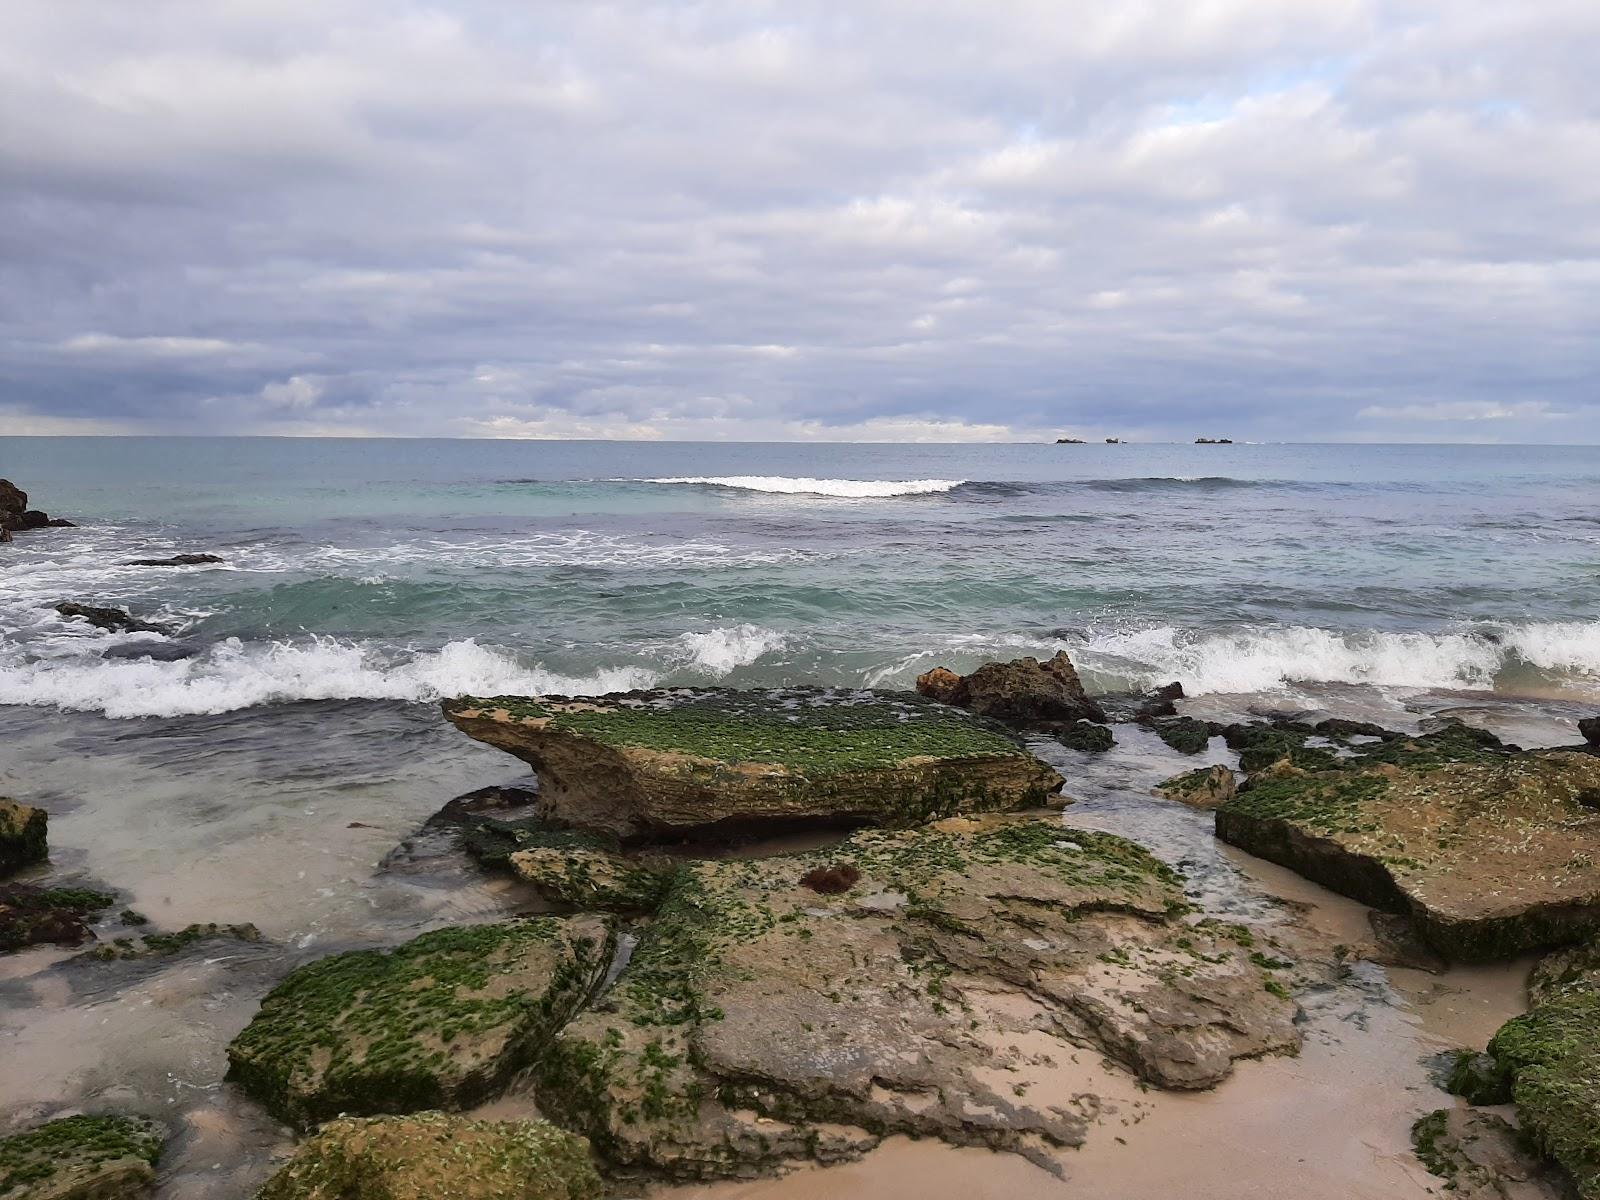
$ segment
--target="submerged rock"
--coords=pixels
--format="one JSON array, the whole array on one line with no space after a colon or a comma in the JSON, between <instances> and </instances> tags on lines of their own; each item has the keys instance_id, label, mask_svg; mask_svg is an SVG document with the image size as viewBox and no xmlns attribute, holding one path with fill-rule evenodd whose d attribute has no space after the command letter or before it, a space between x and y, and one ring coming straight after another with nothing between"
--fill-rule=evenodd
<instances>
[{"instance_id":1,"label":"submerged rock","mask_svg":"<svg viewBox=\"0 0 1600 1200\"><path fill-rule=\"evenodd\" d=\"M1206 751L1212 736L1221 728L1206 721L1181 716L1155 719L1151 722L1151 727L1166 744L1181 753L1198 754Z\"/></svg>"},{"instance_id":2,"label":"submerged rock","mask_svg":"<svg viewBox=\"0 0 1600 1200\"><path fill-rule=\"evenodd\" d=\"M147 1195L155 1182L154 1168L166 1138L156 1123L133 1116L79 1116L62 1118L20 1134L0 1138L0 1196L8 1200L130 1200Z\"/></svg>"},{"instance_id":3,"label":"submerged rock","mask_svg":"<svg viewBox=\"0 0 1600 1200\"><path fill-rule=\"evenodd\" d=\"M80 604L71 602L63 602L54 607L62 617L81 619L98 628L114 632L144 632L166 634L170 632L163 626L142 621L121 609Z\"/></svg>"},{"instance_id":4,"label":"submerged rock","mask_svg":"<svg viewBox=\"0 0 1600 1200\"><path fill-rule=\"evenodd\" d=\"M335 955L296 969L266 996L258 1014L229 1047L230 1077L281 1119L303 1127L342 1113L369 1114L466 1107L495 1094L517 1070L529 1064L588 994L610 961L611 934L601 920L539 918L434 931L389 951L371 950Z\"/></svg>"},{"instance_id":5,"label":"submerged rock","mask_svg":"<svg viewBox=\"0 0 1600 1200\"><path fill-rule=\"evenodd\" d=\"M195 923L171 933L149 933L132 937L116 937L85 952L85 957L107 960L138 959L173 955L201 942L223 940L253 943L261 941L261 933L254 924L239 924ZM121 919L124 925L134 926L146 924L148 919L130 910L124 910Z\"/></svg>"},{"instance_id":6,"label":"submerged rock","mask_svg":"<svg viewBox=\"0 0 1600 1200\"><path fill-rule=\"evenodd\" d=\"M688 1177L742 1176L798 1158L831 1161L860 1154L884 1134L903 1133L1018 1152L1050 1166L1049 1148L1081 1143L1096 1107L1091 1094L1064 1108L999 1081L1019 1066L1005 1039L1043 1034L1065 1059L1082 1047L1161 1087L1204 1088L1225 1077L1238 1057L1293 1049L1299 1042L1287 991L1225 933L1181 921L1186 908L1177 876L1138 846L1110 835L1066 829L1053 820L991 816L949 819L916 831L862 831L826 850L757 860L696 862L675 868L651 923L608 993L564 1029L536 1069L541 1113L586 1135L612 1171Z\"/></svg>"},{"instance_id":7,"label":"submerged rock","mask_svg":"<svg viewBox=\"0 0 1600 1200\"><path fill-rule=\"evenodd\" d=\"M1080 721L1056 735L1066 747L1084 752L1100 753L1111 750L1116 743L1112 732L1107 726L1085 721Z\"/></svg>"},{"instance_id":8,"label":"submerged rock","mask_svg":"<svg viewBox=\"0 0 1600 1200\"><path fill-rule=\"evenodd\" d=\"M85 888L49 888L20 883L0 885L0 953L13 951L36 944L76 945L94 938L85 919L115 903L115 896Z\"/></svg>"},{"instance_id":9,"label":"submerged rock","mask_svg":"<svg viewBox=\"0 0 1600 1200\"><path fill-rule=\"evenodd\" d=\"M1225 765L1218 764L1182 773L1160 783L1154 790L1155 794L1196 808L1213 809L1232 798L1236 790L1236 778L1232 770Z\"/></svg>"},{"instance_id":10,"label":"submerged rock","mask_svg":"<svg viewBox=\"0 0 1600 1200\"><path fill-rule=\"evenodd\" d=\"M22 868L45 860L47 856L47 815L43 810L25 805L5 797L0 797L0 877L10 874Z\"/></svg>"},{"instance_id":11,"label":"submerged rock","mask_svg":"<svg viewBox=\"0 0 1600 1200\"><path fill-rule=\"evenodd\" d=\"M220 563L224 561L220 556L206 553L187 553L164 558L147 558L130 560L122 565L135 566L182 566L212 564Z\"/></svg>"},{"instance_id":12,"label":"submerged rock","mask_svg":"<svg viewBox=\"0 0 1600 1200\"><path fill-rule=\"evenodd\" d=\"M987 662L964 678L943 667L934 668L917 679L917 690L932 699L1002 721L1032 725L1076 722L1082 720L1104 723L1106 716L1100 705L1087 695L1068 655L1063 650L1042 664L1031 656L1008 662Z\"/></svg>"},{"instance_id":13,"label":"submerged rock","mask_svg":"<svg viewBox=\"0 0 1600 1200\"><path fill-rule=\"evenodd\" d=\"M591 700L468 697L444 702L443 713L464 733L514 754L540 771L539 814L552 823L628 838L686 832L732 831L823 823L903 826L959 812L1044 806L1064 784L1059 774L1027 753L1006 731L911 694L817 690L750 691L681 689L611 695Z\"/></svg>"},{"instance_id":14,"label":"submerged rock","mask_svg":"<svg viewBox=\"0 0 1600 1200\"><path fill-rule=\"evenodd\" d=\"M1217 812L1217 836L1376 908L1410 917L1422 942L1449 960L1485 960L1579 940L1600 930L1600 758L1580 753L1516 751L1482 732L1454 724L1434 733L1358 746L1341 756L1318 748L1293 749L1250 778Z\"/></svg>"},{"instance_id":15,"label":"submerged rock","mask_svg":"<svg viewBox=\"0 0 1600 1200\"><path fill-rule=\"evenodd\" d=\"M1462 1200L1560 1200L1566 1192L1555 1172L1529 1151L1516 1129L1499 1116L1470 1109L1440 1109L1416 1121L1411 1134L1418 1157L1433 1174L1448 1181L1449 1194Z\"/></svg>"},{"instance_id":16,"label":"submerged rock","mask_svg":"<svg viewBox=\"0 0 1600 1200\"><path fill-rule=\"evenodd\" d=\"M256 1200L479 1200L594 1200L604 1193L584 1140L541 1121L479 1121L428 1111L413 1116L334 1120L322 1126L261 1189Z\"/></svg>"}]
</instances>

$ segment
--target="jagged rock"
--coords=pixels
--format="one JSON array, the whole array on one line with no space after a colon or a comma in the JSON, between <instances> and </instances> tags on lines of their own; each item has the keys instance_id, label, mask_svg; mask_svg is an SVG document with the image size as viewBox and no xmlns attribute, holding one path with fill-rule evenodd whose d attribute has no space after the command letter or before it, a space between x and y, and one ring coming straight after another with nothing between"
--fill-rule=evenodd
<instances>
[{"instance_id":1,"label":"jagged rock","mask_svg":"<svg viewBox=\"0 0 1600 1200\"><path fill-rule=\"evenodd\" d=\"M1027 753L1005 730L910 694L797 689L760 691L682 690L617 694L590 700L468 697L444 702L443 712L462 731L531 763L540 772L539 813L551 823L627 838L693 831L729 831L823 823L907 825L957 812L1036 807L1048 803L1064 782L1057 773Z\"/></svg>"},{"instance_id":2,"label":"jagged rock","mask_svg":"<svg viewBox=\"0 0 1600 1200\"><path fill-rule=\"evenodd\" d=\"M144 632L168 634L169 630L160 625L148 623L133 617L123 609L86 605L70 602L63 602L55 606L55 610L63 617L81 619L98 628L114 632Z\"/></svg>"},{"instance_id":3,"label":"jagged rock","mask_svg":"<svg viewBox=\"0 0 1600 1200\"><path fill-rule=\"evenodd\" d=\"M48 888L19 883L0 885L0 954L39 944L76 945L93 938L85 919L115 903L114 896L86 888Z\"/></svg>"},{"instance_id":4,"label":"jagged rock","mask_svg":"<svg viewBox=\"0 0 1600 1200\"><path fill-rule=\"evenodd\" d=\"M1103 723L1107 717L1101 707L1087 695L1068 655L1063 650L1042 664L1032 656L1008 662L988 662L963 678L940 666L917 678L917 691L942 703L967 708L980 715L1008 722L1032 725L1076 722L1086 720Z\"/></svg>"},{"instance_id":5,"label":"jagged rock","mask_svg":"<svg viewBox=\"0 0 1600 1200\"><path fill-rule=\"evenodd\" d=\"M0 1196L7 1200L131 1200L148 1195L155 1182L154 1166L164 1146L165 1135L155 1123L142 1118L122 1116L79 1116L58 1119L32 1130L0 1139Z\"/></svg>"},{"instance_id":6,"label":"jagged rock","mask_svg":"<svg viewBox=\"0 0 1600 1200\"><path fill-rule=\"evenodd\" d=\"M1144 693L1135 714L1135 720L1146 723L1157 718L1176 716L1176 701L1185 698L1185 693L1181 682L1175 681Z\"/></svg>"},{"instance_id":7,"label":"jagged rock","mask_svg":"<svg viewBox=\"0 0 1600 1200\"><path fill-rule=\"evenodd\" d=\"M1579 719L1578 726L1581 735L1586 743L1590 745L1600 745L1600 717Z\"/></svg>"},{"instance_id":8,"label":"jagged rock","mask_svg":"<svg viewBox=\"0 0 1600 1200\"><path fill-rule=\"evenodd\" d=\"M1217 812L1217 836L1376 908L1410 917L1422 942L1451 961L1492 959L1581 939L1600 929L1600 757L1568 752L1520 752L1477 730L1454 724L1431 734L1355 746L1343 758L1317 748L1296 749L1253 776Z\"/></svg>"},{"instance_id":9,"label":"jagged rock","mask_svg":"<svg viewBox=\"0 0 1600 1200\"><path fill-rule=\"evenodd\" d=\"M28 494L6 479L0 479L0 513L20 514L27 510Z\"/></svg>"},{"instance_id":10,"label":"jagged rock","mask_svg":"<svg viewBox=\"0 0 1600 1200\"><path fill-rule=\"evenodd\" d=\"M1418 1157L1433 1174L1448 1181L1449 1194L1462 1200L1562 1200L1565 1191L1555 1173L1525 1147L1516 1129L1499 1116L1470 1109L1440 1109L1416 1121L1411 1133Z\"/></svg>"},{"instance_id":11,"label":"jagged rock","mask_svg":"<svg viewBox=\"0 0 1600 1200\"><path fill-rule=\"evenodd\" d=\"M44 512L27 508L28 495L8 480L0 479L0 534L52 526L72 527L73 523L64 519L52 519Z\"/></svg>"},{"instance_id":12,"label":"jagged rock","mask_svg":"<svg viewBox=\"0 0 1600 1200\"><path fill-rule=\"evenodd\" d=\"M403 1113L432 1108L463 1108L495 1094L516 1071L528 1065L588 994L610 961L611 933L602 920L588 917L565 920L542 918L437 930L389 951L369 950L330 956L294 970L263 1000L259 1013L229 1047L229 1076L282 1120L304 1127L339 1114Z\"/></svg>"},{"instance_id":13,"label":"jagged rock","mask_svg":"<svg viewBox=\"0 0 1600 1200\"><path fill-rule=\"evenodd\" d=\"M43 810L25 805L5 797L0 797L0 877L12 873L22 868L44 860L47 856L47 815Z\"/></svg>"},{"instance_id":14,"label":"jagged rock","mask_svg":"<svg viewBox=\"0 0 1600 1200\"><path fill-rule=\"evenodd\" d=\"M130 560L122 565L135 566L183 566L222 563L223 559L217 555L201 553L203 554L181 554L165 558L149 558Z\"/></svg>"},{"instance_id":15,"label":"jagged rock","mask_svg":"<svg viewBox=\"0 0 1600 1200\"><path fill-rule=\"evenodd\" d=\"M1236 790L1236 779L1232 770L1225 765L1218 764L1182 773L1164 781L1154 789L1155 794L1196 808L1214 809L1232 797Z\"/></svg>"},{"instance_id":16,"label":"jagged rock","mask_svg":"<svg viewBox=\"0 0 1600 1200\"><path fill-rule=\"evenodd\" d=\"M595 1200L604 1193L584 1140L541 1121L477 1121L430 1111L412 1116L336 1120L323 1125L259 1191L258 1200Z\"/></svg>"},{"instance_id":17,"label":"jagged rock","mask_svg":"<svg viewBox=\"0 0 1600 1200\"><path fill-rule=\"evenodd\" d=\"M1178 877L1142 849L1113 835L1066 829L1053 820L987 815L898 832L862 831L825 850L755 860L698 862L678 867L631 957L602 1001L567 1025L535 1072L543 1115L584 1134L613 1171L687 1177L746 1175L797 1157L828 1161L860 1154L884 1134L903 1133L1017 1152L1049 1165L1049 1148L1080 1143L1096 1109L1092 1095L1068 1110L1032 1099L994 1079L1018 1065L1003 1047L1005 1037L1046 1035L1066 1058L1082 1047L1161 1087L1204 1088L1227 1076L1236 1058L1296 1048L1295 1008L1284 987L1225 932L1181 921L1186 906ZM856 877L843 891L807 886L821 868L845 880Z\"/></svg>"}]
</instances>

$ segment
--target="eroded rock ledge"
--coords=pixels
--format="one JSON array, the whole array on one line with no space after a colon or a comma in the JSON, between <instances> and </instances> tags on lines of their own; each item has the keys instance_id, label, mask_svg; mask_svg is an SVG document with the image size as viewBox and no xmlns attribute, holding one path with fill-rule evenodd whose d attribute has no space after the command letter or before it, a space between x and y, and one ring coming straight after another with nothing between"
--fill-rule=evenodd
<instances>
[{"instance_id":1,"label":"eroded rock ledge","mask_svg":"<svg viewBox=\"0 0 1600 1200\"><path fill-rule=\"evenodd\" d=\"M539 770L541 815L551 823L628 838L818 823L906 826L956 813L1043 807L1064 784L1056 772L1027 753L1005 729L911 694L811 689L764 691L681 689L614 694L590 700L516 697L464 698L444 702L443 713L464 733L514 754Z\"/></svg>"}]
</instances>

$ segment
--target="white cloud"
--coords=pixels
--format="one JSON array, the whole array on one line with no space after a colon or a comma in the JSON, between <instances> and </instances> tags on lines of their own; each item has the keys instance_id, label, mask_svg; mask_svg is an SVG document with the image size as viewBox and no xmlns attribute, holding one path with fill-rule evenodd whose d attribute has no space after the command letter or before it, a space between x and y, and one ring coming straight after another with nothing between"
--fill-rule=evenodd
<instances>
[{"instance_id":1,"label":"white cloud","mask_svg":"<svg viewBox=\"0 0 1600 1200\"><path fill-rule=\"evenodd\" d=\"M1548 402L1532 401L1506 403L1490 401L1437 401L1396 406L1374 405L1361 409L1357 415L1365 419L1441 422L1564 419L1572 414L1550 410Z\"/></svg>"}]
</instances>

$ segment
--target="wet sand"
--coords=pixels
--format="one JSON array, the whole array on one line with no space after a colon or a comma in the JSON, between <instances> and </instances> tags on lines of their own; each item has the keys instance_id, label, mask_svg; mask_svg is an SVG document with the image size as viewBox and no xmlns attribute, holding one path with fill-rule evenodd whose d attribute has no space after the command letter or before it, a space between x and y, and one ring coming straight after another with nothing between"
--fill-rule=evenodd
<instances>
[{"instance_id":1,"label":"wet sand","mask_svg":"<svg viewBox=\"0 0 1600 1200\"><path fill-rule=\"evenodd\" d=\"M261 944L210 943L167 961L75 963L68 952L44 948L0 959L0 1132L80 1109L125 1108L163 1119L176 1135L159 1172L161 1200L227 1200L248 1195L292 1146L289 1134L223 1081L226 1046L276 980L298 963L334 950L394 943L436 926L530 910L531 897L450 857L385 868L385 857L447 799L482 785L527 782L504 755L456 736L427 709L375 702L306 704L218 717L131 722L37 710L0 709L0 791L50 808L53 862L40 878L104 883L166 930L194 921L255 922L266 937ZM1305 1046L1300 1056L1245 1063L1215 1091L1183 1095L1146 1089L1090 1051L1062 1056L1060 1041L997 1034L996 1077L1095 1116L1085 1146L1056 1154L1060 1178L1016 1156L893 1138L860 1162L754 1182L652 1189L676 1200L944 1197L1267 1198L1406 1200L1438 1191L1409 1153L1410 1122L1451 1099L1433 1085L1427 1060L1443 1050L1479 1045L1522 1007L1527 962L1430 974L1357 962L1338 979L1325 967L1307 971ZM1270 933L1308 959L1331 962L1334 947L1370 940L1365 908L1215 841L1210 816L1149 795L1150 786L1176 771L1229 757L1217 742L1210 755L1185 759L1139 728L1118 725L1116 750L1092 757L1041 741L1035 748L1068 776L1067 824L1131 836L1186 872L1191 896L1207 911ZM1565 714L1541 721L1536 706L1500 705L1482 721L1516 727L1527 745L1567 741ZM492 1107L505 1115L530 1113L529 1097L512 1095ZM1376 706L1357 688L1342 716ZM1378 720L1401 723L1391 704Z\"/></svg>"}]
</instances>

